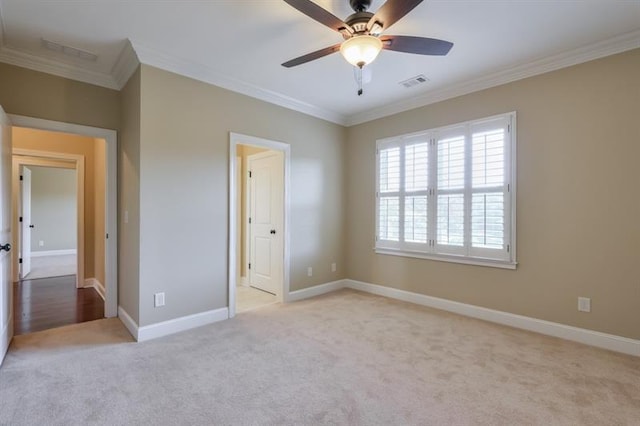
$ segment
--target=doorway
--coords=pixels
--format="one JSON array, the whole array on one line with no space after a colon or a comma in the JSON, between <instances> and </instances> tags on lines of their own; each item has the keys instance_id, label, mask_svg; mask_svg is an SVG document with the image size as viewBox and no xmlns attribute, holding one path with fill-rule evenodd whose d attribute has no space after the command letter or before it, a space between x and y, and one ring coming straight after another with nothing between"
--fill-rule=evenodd
<instances>
[{"instance_id":1,"label":"doorway","mask_svg":"<svg viewBox=\"0 0 640 426\"><path fill-rule=\"evenodd\" d=\"M104 222L106 140L92 137L13 126L13 222L15 251L13 268L14 282L13 309L15 334L22 334L105 317L105 279Z\"/></svg>"},{"instance_id":2,"label":"doorway","mask_svg":"<svg viewBox=\"0 0 640 426\"><path fill-rule=\"evenodd\" d=\"M94 238L85 237L84 226L78 226L78 279L75 287L94 287L103 299L104 317L117 317L117 151L117 133L112 130L14 115L8 115L12 125L16 128L22 128L33 131L45 131L56 135L65 134L71 136L88 138L101 143L101 148L95 150L95 163L103 168L101 181L94 180L88 174L84 176L84 167L78 167L78 188L82 184L86 184L86 191L78 191L78 197L94 192L94 187L104 187L102 193L90 202L86 196L84 202L78 202L78 224L85 216L89 221L98 218L98 223L91 224L87 223L86 227L94 226L96 230ZM80 258L86 252L93 257L102 259L102 266L93 270L85 268L85 261ZM69 161L69 158L60 158L53 154L53 158L59 161ZM94 249L92 254L87 246L86 250L80 247L85 243ZM79 209L86 204L86 214ZM77 157L78 164L83 163L83 159ZM45 151L47 157L51 158L51 152ZM100 215L94 215L96 211L104 212ZM57 146L64 146L65 142L60 142ZM13 230L20 228L14 224ZM15 237L18 232L13 232Z\"/></svg>"},{"instance_id":3,"label":"doorway","mask_svg":"<svg viewBox=\"0 0 640 426\"><path fill-rule=\"evenodd\" d=\"M19 265L18 272L20 281L66 276L77 276L78 256L78 196L76 163L72 162L61 162L49 165L26 165L30 158L22 158L17 169L20 176L18 196L19 224Z\"/></svg>"},{"instance_id":4,"label":"doorway","mask_svg":"<svg viewBox=\"0 0 640 426\"><path fill-rule=\"evenodd\" d=\"M254 137L232 133L230 140L230 222L229 249L229 316L233 317L237 313L274 303L285 301L289 290L288 207L289 145Z\"/></svg>"}]
</instances>

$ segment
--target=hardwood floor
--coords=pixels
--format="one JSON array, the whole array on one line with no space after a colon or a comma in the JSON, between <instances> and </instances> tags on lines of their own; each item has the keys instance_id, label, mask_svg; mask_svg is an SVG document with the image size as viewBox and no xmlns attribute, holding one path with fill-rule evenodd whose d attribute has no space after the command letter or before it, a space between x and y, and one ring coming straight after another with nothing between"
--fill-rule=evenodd
<instances>
[{"instance_id":1,"label":"hardwood floor","mask_svg":"<svg viewBox=\"0 0 640 426\"><path fill-rule=\"evenodd\" d=\"M14 283L14 295L13 299L14 315L14 334L18 335L88 321L104 318L104 302L94 288L75 289L75 275L66 276L29 280L25 280L19 283Z\"/></svg>"}]
</instances>

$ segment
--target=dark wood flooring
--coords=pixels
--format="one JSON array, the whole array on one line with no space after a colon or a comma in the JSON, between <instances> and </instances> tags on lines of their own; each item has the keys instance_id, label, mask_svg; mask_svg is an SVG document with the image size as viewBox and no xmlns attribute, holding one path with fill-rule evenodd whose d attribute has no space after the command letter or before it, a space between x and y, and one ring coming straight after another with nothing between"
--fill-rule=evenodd
<instances>
[{"instance_id":1,"label":"dark wood flooring","mask_svg":"<svg viewBox=\"0 0 640 426\"><path fill-rule=\"evenodd\" d=\"M88 321L104 318L104 302L95 289L91 288L76 289L75 284L75 275L29 280L14 283L14 295L13 299L14 313L14 335L18 335Z\"/></svg>"}]
</instances>

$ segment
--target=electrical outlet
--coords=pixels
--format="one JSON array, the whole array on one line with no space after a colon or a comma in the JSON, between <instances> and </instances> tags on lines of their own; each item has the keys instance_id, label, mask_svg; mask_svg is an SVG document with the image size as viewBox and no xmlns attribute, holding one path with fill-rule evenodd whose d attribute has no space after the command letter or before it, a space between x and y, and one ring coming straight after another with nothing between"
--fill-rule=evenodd
<instances>
[{"instance_id":1,"label":"electrical outlet","mask_svg":"<svg viewBox=\"0 0 640 426\"><path fill-rule=\"evenodd\" d=\"M43 240L39 240L38 246L39 245L41 247L43 247L45 245Z\"/></svg>"},{"instance_id":2,"label":"electrical outlet","mask_svg":"<svg viewBox=\"0 0 640 426\"><path fill-rule=\"evenodd\" d=\"M155 293L154 296L154 307L160 307L165 305L165 293L163 292L159 292L161 293Z\"/></svg>"},{"instance_id":3,"label":"electrical outlet","mask_svg":"<svg viewBox=\"0 0 640 426\"><path fill-rule=\"evenodd\" d=\"M591 310L591 300L590 298L582 297L578 297L578 311L585 312L590 312Z\"/></svg>"},{"instance_id":4,"label":"electrical outlet","mask_svg":"<svg viewBox=\"0 0 640 426\"><path fill-rule=\"evenodd\" d=\"M313 271L312 267L308 267L307 269L307 273L308 277L312 277L313 275Z\"/></svg>"},{"instance_id":5,"label":"electrical outlet","mask_svg":"<svg viewBox=\"0 0 640 426\"><path fill-rule=\"evenodd\" d=\"M335 262L331 264L331 270L332 272L336 272L337 268L337 266Z\"/></svg>"}]
</instances>

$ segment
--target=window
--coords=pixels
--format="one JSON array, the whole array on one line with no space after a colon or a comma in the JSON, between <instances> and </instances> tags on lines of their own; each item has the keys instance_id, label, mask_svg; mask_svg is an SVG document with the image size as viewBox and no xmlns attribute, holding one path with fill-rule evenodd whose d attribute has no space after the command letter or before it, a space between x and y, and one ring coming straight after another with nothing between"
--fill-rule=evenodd
<instances>
[{"instance_id":1,"label":"window","mask_svg":"<svg viewBox=\"0 0 640 426\"><path fill-rule=\"evenodd\" d=\"M376 228L376 252L390 254L511 268L515 268L515 112L502 115L378 141L377 146Z\"/></svg>"}]
</instances>

